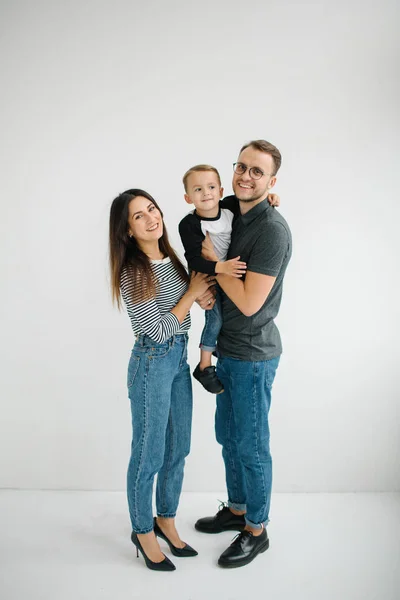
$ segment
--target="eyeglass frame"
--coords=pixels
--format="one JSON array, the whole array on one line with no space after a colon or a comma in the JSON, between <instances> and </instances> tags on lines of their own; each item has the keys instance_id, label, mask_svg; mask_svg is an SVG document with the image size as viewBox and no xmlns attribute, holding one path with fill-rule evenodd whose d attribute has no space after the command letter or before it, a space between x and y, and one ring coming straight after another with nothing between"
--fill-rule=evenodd
<instances>
[{"instance_id":1,"label":"eyeglass frame","mask_svg":"<svg viewBox=\"0 0 400 600\"><path fill-rule=\"evenodd\" d=\"M244 175L247 171L248 169L249 173L249 176L254 180L258 180L262 178L264 176L268 176L272 175L268 173L264 173L259 167L248 167L248 166L241 162L235 162L234 164L233 162L233 167L234 173L238 174L239 175ZM238 173L236 170L236 165L244 165L242 166L246 168L245 169L242 173ZM253 176L254 172L254 169L260 170L261 174L258 178Z\"/></svg>"}]
</instances>

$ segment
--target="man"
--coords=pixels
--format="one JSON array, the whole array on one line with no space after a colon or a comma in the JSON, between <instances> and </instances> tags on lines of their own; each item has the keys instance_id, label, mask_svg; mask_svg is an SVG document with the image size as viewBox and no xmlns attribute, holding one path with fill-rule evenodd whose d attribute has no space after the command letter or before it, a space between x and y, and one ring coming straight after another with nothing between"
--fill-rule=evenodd
<instances>
[{"instance_id":1,"label":"man","mask_svg":"<svg viewBox=\"0 0 400 600\"><path fill-rule=\"evenodd\" d=\"M240 213L233 226L231 243L227 259L239 256L247 265L247 272L242 280L218 273L217 280L224 293L222 309L223 325L218 340L218 355L217 374L225 390L217 398L215 424L217 441L221 444L225 465L228 502L215 516L202 518L195 523L196 530L206 533L217 533L229 530L241 531L239 535L220 557L218 563L222 567L237 567L246 565L270 546L265 527L269 514L272 480L272 462L269 447L269 433L268 416L271 399L271 389L282 350L279 332L274 322L280 306L284 274L291 255L292 244L290 230L285 220L268 202L267 197L276 180L276 174L281 164L281 154L277 148L264 140L255 140L242 147L238 160L234 165L233 190L240 206ZM216 259L209 239L204 242L203 256L211 261Z\"/></svg>"}]
</instances>

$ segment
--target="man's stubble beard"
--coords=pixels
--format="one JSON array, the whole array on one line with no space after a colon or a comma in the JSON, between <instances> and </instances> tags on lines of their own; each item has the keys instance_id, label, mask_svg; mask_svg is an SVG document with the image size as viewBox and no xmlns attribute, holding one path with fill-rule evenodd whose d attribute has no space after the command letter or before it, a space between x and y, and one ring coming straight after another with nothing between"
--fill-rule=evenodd
<instances>
[{"instance_id":1,"label":"man's stubble beard","mask_svg":"<svg viewBox=\"0 0 400 600\"><path fill-rule=\"evenodd\" d=\"M240 202L247 203L251 203L255 201L262 199L260 198L266 199L268 195L268 190L262 194L260 194L256 196L253 196L250 198L241 199L240 197L236 196Z\"/></svg>"},{"instance_id":2,"label":"man's stubble beard","mask_svg":"<svg viewBox=\"0 0 400 600\"><path fill-rule=\"evenodd\" d=\"M266 199L269 193L269 188L267 187L265 191L264 189L264 192L250 198L241 199L240 197L235 194L237 198L240 202L247 203L251 203L257 201L261 199Z\"/></svg>"}]
</instances>

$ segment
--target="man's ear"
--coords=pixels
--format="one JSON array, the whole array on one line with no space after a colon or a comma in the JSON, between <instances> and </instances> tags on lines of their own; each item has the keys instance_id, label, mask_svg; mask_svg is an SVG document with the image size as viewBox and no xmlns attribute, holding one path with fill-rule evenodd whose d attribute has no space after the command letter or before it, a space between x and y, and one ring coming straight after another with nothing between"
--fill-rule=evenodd
<instances>
[{"instance_id":1,"label":"man's ear","mask_svg":"<svg viewBox=\"0 0 400 600\"><path fill-rule=\"evenodd\" d=\"M187 194L184 194L184 198L186 202L186 203L190 204L194 204L193 203L190 198Z\"/></svg>"},{"instance_id":2,"label":"man's ear","mask_svg":"<svg viewBox=\"0 0 400 600\"><path fill-rule=\"evenodd\" d=\"M274 175L273 178L272 176L268 185L268 189L272 189L276 183L277 179Z\"/></svg>"}]
</instances>

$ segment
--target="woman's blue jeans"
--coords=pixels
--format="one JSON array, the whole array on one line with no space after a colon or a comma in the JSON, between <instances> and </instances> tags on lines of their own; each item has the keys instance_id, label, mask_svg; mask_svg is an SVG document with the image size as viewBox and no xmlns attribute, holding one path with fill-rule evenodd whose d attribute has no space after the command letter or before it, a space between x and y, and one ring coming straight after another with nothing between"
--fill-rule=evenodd
<instances>
[{"instance_id":1,"label":"woman's blue jeans","mask_svg":"<svg viewBox=\"0 0 400 600\"><path fill-rule=\"evenodd\" d=\"M224 392L218 395L215 421L216 437L221 446L225 467L229 506L238 510L246 511L245 519L248 525L257 528L268 522L271 497L272 479L272 460L270 452L270 436L268 418L271 401L271 390L280 356L270 360L254 362L219 356L217 366L217 375L224 387Z\"/></svg>"},{"instance_id":2,"label":"woman's blue jeans","mask_svg":"<svg viewBox=\"0 0 400 600\"><path fill-rule=\"evenodd\" d=\"M189 454L190 448L192 413L192 390L190 372L187 362L187 344L188 338L186 334L179 334L160 344L156 343L147 336L139 336L132 351L128 369L128 390L132 414L132 445L127 477L127 494L132 530L140 534L148 533L153 530L153 517L152 502L154 478L157 473L156 500L157 515L163 517L175 517L182 486L185 457Z\"/></svg>"}]
</instances>

